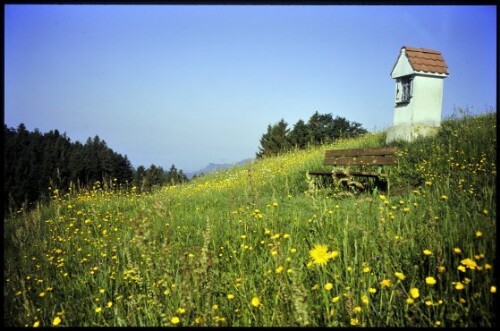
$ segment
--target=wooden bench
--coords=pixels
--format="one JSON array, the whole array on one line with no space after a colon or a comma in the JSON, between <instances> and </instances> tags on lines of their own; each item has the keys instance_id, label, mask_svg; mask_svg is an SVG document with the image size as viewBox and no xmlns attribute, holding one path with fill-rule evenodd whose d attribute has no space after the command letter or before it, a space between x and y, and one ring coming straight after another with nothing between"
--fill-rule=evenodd
<instances>
[{"instance_id":1,"label":"wooden bench","mask_svg":"<svg viewBox=\"0 0 500 331\"><path fill-rule=\"evenodd\" d=\"M363 191L366 187L358 182L351 180L354 176L374 178L377 187L387 184L388 189L387 174L382 173L382 167L397 164L397 156L396 158L397 147L383 147L381 148L347 149L341 150L327 150L325 153L324 166L347 166L349 169L334 169L331 171L309 171L308 174L314 176L331 176L335 183L340 180L345 186L353 186ZM373 171L371 172L355 170L350 172L349 166L378 166L377 172Z\"/></svg>"}]
</instances>

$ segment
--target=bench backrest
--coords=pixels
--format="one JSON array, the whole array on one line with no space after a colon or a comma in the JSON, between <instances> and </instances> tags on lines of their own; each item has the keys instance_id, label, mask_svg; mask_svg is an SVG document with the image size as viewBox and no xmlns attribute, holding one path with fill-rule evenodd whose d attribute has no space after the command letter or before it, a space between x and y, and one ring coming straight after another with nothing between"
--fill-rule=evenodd
<instances>
[{"instance_id":1,"label":"bench backrest","mask_svg":"<svg viewBox=\"0 0 500 331\"><path fill-rule=\"evenodd\" d=\"M398 148L396 147L384 147L380 148L351 149L345 150L327 150L325 153L324 165L330 166L335 165L391 165L396 163L397 161L395 154Z\"/></svg>"}]
</instances>

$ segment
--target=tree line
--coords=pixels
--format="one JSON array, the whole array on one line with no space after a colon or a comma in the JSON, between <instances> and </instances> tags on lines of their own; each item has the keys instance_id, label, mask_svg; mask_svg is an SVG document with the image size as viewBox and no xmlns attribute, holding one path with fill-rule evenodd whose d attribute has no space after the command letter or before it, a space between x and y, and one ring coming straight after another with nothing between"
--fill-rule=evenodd
<instances>
[{"instance_id":1,"label":"tree line","mask_svg":"<svg viewBox=\"0 0 500 331\"><path fill-rule=\"evenodd\" d=\"M102 140L96 135L93 139L89 137L84 145L78 141L72 143L70 138L56 130L52 130L46 133L42 133L37 129L30 133L22 122L16 129L7 127L4 123L4 189L3 194L4 210L12 210L31 205L37 201L47 199L49 187L58 188L62 193L72 185L78 188L91 187L96 181L105 182L116 179L117 181L130 187L136 186L139 191L146 191L157 185L169 185L188 181L184 173L173 165L168 172L161 167L152 165L147 169L141 165L135 171L127 157L115 152Z\"/></svg>"},{"instance_id":2,"label":"tree line","mask_svg":"<svg viewBox=\"0 0 500 331\"><path fill-rule=\"evenodd\" d=\"M257 158L271 156L286 152L292 149L303 149L307 147L332 142L336 139L341 138L355 137L367 133L367 130L363 128L361 124L357 122L352 122L343 117L336 116L335 119L331 113L321 114L317 111L308 119L307 123L301 119L296 122L291 130L286 122L282 118L278 123L268 125L267 132L261 136L259 150L256 154Z\"/></svg>"}]
</instances>

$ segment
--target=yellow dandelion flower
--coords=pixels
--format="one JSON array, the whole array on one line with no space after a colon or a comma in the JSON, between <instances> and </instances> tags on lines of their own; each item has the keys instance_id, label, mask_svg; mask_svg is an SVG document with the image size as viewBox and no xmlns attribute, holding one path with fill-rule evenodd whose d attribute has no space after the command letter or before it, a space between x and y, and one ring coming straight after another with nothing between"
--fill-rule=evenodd
<instances>
[{"instance_id":1,"label":"yellow dandelion flower","mask_svg":"<svg viewBox=\"0 0 500 331\"><path fill-rule=\"evenodd\" d=\"M333 288L333 284L329 282L330 283L325 284L324 289L325 287L325 290L329 291Z\"/></svg>"},{"instance_id":2,"label":"yellow dandelion flower","mask_svg":"<svg viewBox=\"0 0 500 331\"><path fill-rule=\"evenodd\" d=\"M339 301L340 300L340 296L335 296L337 297L332 298L332 302L335 303Z\"/></svg>"},{"instance_id":3,"label":"yellow dandelion flower","mask_svg":"<svg viewBox=\"0 0 500 331\"><path fill-rule=\"evenodd\" d=\"M176 316L173 316L170 321L171 321L171 323L175 325L176 324L180 323L180 318Z\"/></svg>"},{"instance_id":4,"label":"yellow dandelion flower","mask_svg":"<svg viewBox=\"0 0 500 331\"><path fill-rule=\"evenodd\" d=\"M395 272L395 276L400 280L405 280L406 278L406 277L403 273L397 272Z\"/></svg>"},{"instance_id":5,"label":"yellow dandelion flower","mask_svg":"<svg viewBox=\"0 0 500 331\"><path fill-rule=\"evenodd\" d=\"M466 268L462 265L461 265L457 267L458 270L462 272L465 272L466 270Z\"/></svg>"},{"instance_id":6,"label":"yellow dandelion flower","mask_svg":"<svg viewBox=\"0 0 500 331\"><path fill-rule=\"evenodd\" d=\"M461 264L466 266L467 268L474 269L477 267L477 263L473 260L469 258L467 258L460 261Z\"/></svg>"},{"instance_id":7,"label":"yellow dandelion flower","mask_svg":"<svg viewBox=\"0 0 500 331\"><path fill-rule=\"evenodd\" d=\"M413 304L414 303L414 299L410 298L407 298L406 301L407 304Z\"/></svg>"},{"instance_id":8,"label":"yellow dandelion flower","mask_svg":"<svg viewBox=\"0 0 500 331\"><path fill-rule=\"evenodd\" d=\"M478 238L483 236L483 233L481 231L477 231L475 234L477 238L478 236Z\"/></svg>"},{"instance_id":9,"label":"yellow dandelion flower","mask_svg":"<svg viewBox=\"0 0 500 331\"><path fill-rule=\"evenodd\" d=\"M281 273L284 269L284 267L283 266L279 266L275 271L277 273Z\"/></svg>"},{"instance_id":10,"label":"yellow dandelion flower","mask_svg":"<svg viewBox=\"0 0 500 331\"><path fill-rule=\"evenodd\" d=\"M179 308L175 311L179 314L184 314L186 311L186 309L181 307Z\"/></svg>"},{"instance_id":11,"label":"yellow dandelion flower","mask_svg":"<svg viewBox=\"0 0 500 331\"><path fill-rule=\"evenodd\" d=\"M105 289L99 289L99 293L101 294L105 293Z\"/></svg>"},{"instance_id":12,"label":"yellow dandelion flower","mask_svg":"<svg viewBox=\"0 0 500 331\"><path fill-rule=\"evenodd\" d=\"M453 250L455 254L461 254L461 249L457 247L456 246Z\"/></svg>"},{"instance_id":13,"label":"yellow dandelion flower","mask_svg":"<svg viewBox=\"0 0 500 331\"><path fill-rule=\"evenodd\" d=\"M486 270L488 270L492 269L492 266L490 264L486 263L484 266L485 271Z\"/></svg>"},{"instance_id":14,"label":"yellow dandelion flower","mask_svg":"<svg viewBox=\"0 0 500 331\"><path fill-rule=\"evenodd\" d=\"M369 293L374 294L378 291L377 290L376 288L370 288L368 289Z\"/></svg>"},{"instance_id":15,"label":"yellow dandelion flower","mask_svg":"<svg viewBox=\"0 0 500 331\"><path fill-rule=\"evenodd\" d=\"M361 299L362 303L366 305L370 304L369 303L369 299L368 296L364 295L361 297Z\"/></svg>"},{"instance_id":16,"label":"yellow dandelion flower","mask_svg":"<svg viewBox=\"0 0 500 331\"><path fill-rule=\"evenodd\" d=\"M384 287L390 287L391 285L391 280L387 279L383 279L380 283L381 286Z\"/></svg>"},{"instance_id":17,"label":"yellow dandelion flower","mask_svg":"<svg viewBox=\"0 0 500 331\"><path fill-rule=\"evenodd\" d=\"M33 325L33 328L36 328L40 326L40 321L35 321Z\"/></svg>"},{"instance_id":18,"label":"yellow dandelion flower","mask_svg":"<svg viewBox=\"0 0 500 331\"><path fill-rule=\"evenodd\" d=\"M52 325L54 326L58 326L61 322L61 318L58 316L56 316L53 320Z\"/></svg>"},{"instance_id":19,"label":"yellow dandelion flower","mask_svg":"<svg viewBox=\"0 0 500 331\"><path fill-rule=\"evenodd\" d=\"M329 255L330 258L333 259L339 256L339 252L337 251L332 251Z\"/></svg>"},{"instance_id":20,"label":"yellow dandelion flower","mask_svg":"<svg viewBox=\"0 0 500 331\"><path fill-rule=\"evenodd\" d=\"M101 307L97 307L95 310L96 313L101 313L102 312L102 308Z\"/></svg>"},{"instance_id":21,"label":"yellow dandelion flower","mask_svg":"<svg viewBox=\"0 0 500 331\"><path fill-rule=\"evenodd\" d=\"M410 294L413 299L415 299L419 297L420 296L419 291L419 289L417 288L411 288L410 290Z\"/></svg>"},{"instance_id":22,"label":"yellow dandelion flower","mask_svg":"<svg viewBox=\"0 0 500 331\"><path fill-rule=\"evenodd\" d=\"M366 266L367 267L364 267L362 271L365 273L367 273L371 271L370 267Z\"/></svg>"},{"instance_id":23,"label":"yellow dandelion flower","mask_svg":"<svg viewBox=\"0 0 500 331\"><path fill-rule=\"evenodd\" d=\"M466 287L460 282L457 282L455 286L455 289L458 290L462 290Z\"/></svg>"},{"instance_id":24,"label":"yellow dandelion flower","mask_svg":"<svg viewBox=\"0 0 500 331\"><path fill-rule=\"evenodd\" d=\"M430 300L426 300L425 303L427 306L432 306L433 304L434 303Z\"/></svg>"},{"instance_id":25,"label":"yellow dandelion flower","mask_svg":"<svg viewBox=\"0 0 500 331\"><path fill-rule=\"evenodd\" d=\"M328 251L328 247L325 245L320 244L316 244L313 249L309 251L309 254L313 261L313 263L321 265L326 265L326 264L331 257L330 253Z\"/></svg>"},{"instance_id":26,"label":"yellow dandelion flower","mask_svg":"<svg viewBox=\"0 0 500 331\"><path fill-rule=\"evenodd\" d=\"M354 308L354 312L356 313L360 313L362 310L363 309L359 306L357 306Z\"/></svg>"},{"instance_id":27,"label":"yellow dandelion flower","mask_svg":"<svg viewBox=\"0 0 500 331\"><path fill-rule=\"evenodd\" d=\"M432 255L432 251L427 249L425 249L424 251L423 249L423 254L427 256L428 256Z\"/></svg>"},{"instance_id":28,"label":"yellow dandelion flower","mask_svg":"<svg viewBox=\"0 0 500 331\"><path fill-rule=\"evenodd\" d=\"M428 277L426 277L426 284L432 286L436 284L436 279L434 277L430 276Z\"/></svg>"},{"instance_id":29,"label":"yellow dandelion flower","mask_svg":"<svg viewBox=\"0 0 500 331\"><path fill-rule=\"evenodd\" d=\"M110 300L107 304L107 307L110 308L111 308L113 304Z\"/></svg>"},{"instance_id":30,"label":"yellow dandelion flower","mask_svg":"<svg viewBox=\"0 0 500 331\"><path fill-rule=\"evenodd\" d=\"M490 289L491 294L492 293L496 293L496 286L491 286Z\"/></svg>"},{"instance_id":31,"label":"yellow dandelion flower","mask_svg":"<svg viewBox=\"0 0 500 331\"><path fill-rule=\"evenodd\" d=\"M438 266L437 268L439 273L443 273L446 269L445 266Z\"/></svg>"},{"instance_id":32,"label":"yellow dandelion flower","mask_svg":"<svg viewBox=\"0 0 500 331\"><path fill-rule=\"evenodd\" d=\"M41 292L41 294L40 292L38 296L42 298L47 294L45 292Z\"/></svg>"},{"instance_id":33,"label":"yellow dandelion flower","mask_svg":"<svg viewBox=\"0 0 500 331\"><path fill-rule=\"evenodd\" d=\"M256 296L254 296L251 301L251 305L255 307L259 307L261 304L261 303L260 299Z\"/></svg>"},{"instance_id":34,"label":"yellow dandelion flower","mask_svg":"<svg viewBox=\"0 0 500 331\"><path fill-rule=\"evenodd\" d=\"M232 294L228 294L227 296L228 300L231 300L235 298L236 297Z\"/></svg>"},{"instance_id":35,"label":"yellow dandelion flower","mask_svg":"<svg viewBox=\"0 0 500 331\"><path fill-rule=\"evenodd\" d=\"M213 310L218 310L219 306L216 304L215 303L212 307Z\"/></svg>"},{"instance_id":36,"label":"yellow dandelion flower","mask_svg":"<svg viewBox=\"0 0 500 331\"><path fill-rule=\"evenodd\" d=\"M351 318L350 321L350 325L352 326L356 326L358 323L358 319L354 318Z\"/></svg>"}]
</instances>

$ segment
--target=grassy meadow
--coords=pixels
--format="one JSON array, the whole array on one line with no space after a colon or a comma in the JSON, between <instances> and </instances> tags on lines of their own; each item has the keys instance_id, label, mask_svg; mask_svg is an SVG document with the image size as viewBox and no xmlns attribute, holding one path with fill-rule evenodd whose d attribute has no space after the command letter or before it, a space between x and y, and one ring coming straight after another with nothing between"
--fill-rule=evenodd
<instances>
[{"instance_id":1,"label":"grassy meadow","mask_svg":"<svg viewBox=\"0 0 500 331\"><path fill-rule=\"evenodd\" d=\"M358 194L331 186L322 186L306 175L307 170L327 169L322 164L325 150L383 146L386 138L383 132L368 134L360 138L339 140L332 144L288 153L197 178L186 185L159 188L150 193L141 193L118 182L96 183L91 189L64 193L50 187L51 202L28 212L19 211L4 218L4 325L34 327L61 326L269 326L452 327L495 326L498 312L496 286L496 111L477 116L461 114L444 119L439 136L399 144L398 165L385 168L390 177L390 191L384 192L375 190Z\"/></svg>"}]
</instances>

